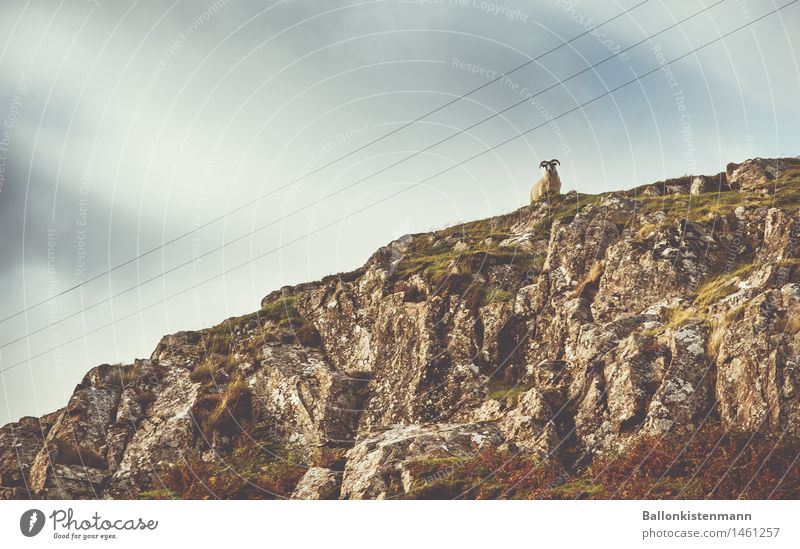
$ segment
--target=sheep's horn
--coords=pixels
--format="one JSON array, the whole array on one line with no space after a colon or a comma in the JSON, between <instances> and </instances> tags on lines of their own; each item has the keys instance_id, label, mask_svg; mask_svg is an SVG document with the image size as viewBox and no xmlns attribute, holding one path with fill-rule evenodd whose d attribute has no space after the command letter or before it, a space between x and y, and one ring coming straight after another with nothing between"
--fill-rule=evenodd
<instances>
[{"instance_id":1,"label":"sheep's horn","mask_svg":"<svg viewBox=\"0 0 800 549\"><path fill-rule=\"evenodd\" d=\"M554 159L549 162L551 164L556 164L560 165L560 162L556 159Z\"/></svg>"},{"instance_id":2,"label":"sheep's horn","mask_svg":"<svg viewBox=\"0 0 800 549\"><path fill-rule=\"evenodd\" d=\"M546 161L542 161L539 165L540 168L543 168L547 166L548 164L548 162Z\"/></svg>"}]
</instances>

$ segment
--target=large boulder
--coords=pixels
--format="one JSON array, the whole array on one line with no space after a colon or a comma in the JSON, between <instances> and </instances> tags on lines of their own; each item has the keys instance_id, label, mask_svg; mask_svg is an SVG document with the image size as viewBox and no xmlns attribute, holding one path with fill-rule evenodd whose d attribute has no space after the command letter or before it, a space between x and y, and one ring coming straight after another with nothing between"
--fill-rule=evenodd
<instances>
[{"instance_id":1,"label":"large boulder","mask_svg":"<svg viewBox=\"0 0 800 549\"><path fill-rule=\"evenodd\" d=\"M306 500L330 500L338 498L341 482L341 472L321 467L311 467L300 480L292 494L291 499Z\"/></svg>"},{"instance_id":2,"label":"large boulder","mask_svg":"<svg viewBox=\"0 0 800 549\"><path fill-rule=\"evenodd\" d=\"M693 178L691 183L690 194L693 195L697 195L709 192L722 192L729 191L730 189L727 182L727 177L725 171L715 176L698 176Z\"/></svg>"},{"instance_id":3,"label":"large boulder","mask_svg":"<svg viewBox=\"0 0 800 549\"><path fill-rule=\"evenodd\" d=\"M467 459L478 450L491 446L497 447L503 443L503 436L497 427L491 424L437 424L433 425L400 425L369 435L348 452L340 496L345 499L386 499L412 493L425 479L415 477L410 465L418 461L445 457Z\"/></svg>"},{"instance_id":4,"label":"large boulder","mask_svg":"<svg viewBox=\"0 0 800 549\"><path fill-rule=\"evenodd\" d=\"M251 390L252 421L264 428L274 438L309 448L324 446L348 446L352 444L360 412L360 395L364 381L345 375L333 369L318 350L306 348L298 345L266 345L262 350L263 358L260 369L247 378L247 385Z\"/></svg>"}]
</instances>

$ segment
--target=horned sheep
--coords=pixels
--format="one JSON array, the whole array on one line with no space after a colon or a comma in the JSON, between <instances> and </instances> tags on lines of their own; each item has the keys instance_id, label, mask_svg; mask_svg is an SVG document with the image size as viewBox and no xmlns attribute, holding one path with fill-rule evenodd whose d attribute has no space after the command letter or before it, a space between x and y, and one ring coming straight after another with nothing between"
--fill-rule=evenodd
<instances>
[{"instance_id":1,"label":"horned sheep","mask_svg":"<svg viewBox=\"0 0 800 549\"><path fill-rule=\"evenodd\" d=\"M531 205L545 198L553 197L560 194L561 186L561 181L556 166L561 164L557 159L547 161L542 161L539 166L546 171L534 185L530 193Z\"/></svg>"}]
</instances>

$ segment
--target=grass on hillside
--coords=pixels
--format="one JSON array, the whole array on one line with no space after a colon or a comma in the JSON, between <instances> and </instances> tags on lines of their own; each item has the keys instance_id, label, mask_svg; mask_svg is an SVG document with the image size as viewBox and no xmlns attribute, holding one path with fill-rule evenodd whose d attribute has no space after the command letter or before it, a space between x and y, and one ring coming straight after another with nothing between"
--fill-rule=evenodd
<instances>
[{"instance_id":1,"label":"grass on hillside","mask_svg":"<svg viewBox=\"0 0 800 549\"><path fill-rule=\"evenodd\" d=\"M675 194L651 197L638 197L637 200L642 203L641 213L647 214L662 210L667 213L670 219L677 219L684 218L690 221L707 221L715 215L725 216L731 214L739 207L761 206L781 208L793 213L797 211L800 206L800 174L791 173L787 170L784 177L778 180L776 184L776 192L764 194L746 191L740 191L708 192L697 195Z\"/></svg>"}]
</instances>

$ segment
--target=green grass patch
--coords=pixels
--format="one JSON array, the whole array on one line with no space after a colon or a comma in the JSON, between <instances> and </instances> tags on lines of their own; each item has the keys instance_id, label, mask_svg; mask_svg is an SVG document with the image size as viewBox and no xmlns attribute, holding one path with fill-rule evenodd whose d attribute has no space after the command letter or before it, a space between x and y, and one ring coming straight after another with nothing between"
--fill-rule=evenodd
<instances>
[{"instance_id":1,"label":"green grass patch","mask_svg":"<svg viewBox=\"0 0 800 549\"><path fill-rule=\"evenodd\" d=\"M181 499L179 492L172 490L163 488L161 489L156 489L143 491L138 494L138 499L147 500L176 500Z\"/></svg>"},{"instance_id":2,"label":"green grass patch","mask_svg":"<svg viewBox=\"0 0 800 549\"><path fill-rule=\"evenodd\" d=\"M484 306L495 303L510 302L514 297L516 293L509 291L493 286L483 287L479 305Z\"/></svg>"},{"instance_id":3,"label":"green grass patch","mask_svg":"<svg viewBox=\"0 0 800 549\"><path fill-rule=\"evenodd\" d=\"M487 400L496 400L507 403L512 403L520 396L532 388L533 387L527 384L509 382L492 382L489 386L489 390L486 396Z\"/></svg>"},{"instance_id":4,"label":"green grass patch","mask_svg":"<svg viewBox=\"0 0 800 549\"><path fill-rule=\"evenodd\" d=\"M591 479L579 478L567 482L554 488L551 495L556 499L589 499L598 495L603 491L603 487Z\"/></svg>"},{"instance_id":5,"label":"green grass patch","mask_svg":"<svg viewBox=\"0 0 800 549\"><path fill-rule=\"evenodd\" d=\"M726 216L731 214L740 206L750 207L757 206L778 207L786 210L791 213L796 212L800 204L800 175L794 174L785 175L791 170L787 170L782 178L778 179L776 193L767 194L739 191L712 192L702 193L698 195L672 194L661 196L636 198L641 204L640 214L650 214L661 210L667 214L664 224L681 219L697 222L707 221L715 215ZM640 233L646 229L642 226Z\"/></svg>"},{"instance_id":6,"label":"green grass patch","mask_svg":"<svg viewBox=\"0 0 800 549\"><path fill-rule=\"evenodd\" d=\"M227 356L223 367L230 372L235 364L232 354L236 352L245 352L257 359L264 344L269 341L278 341L286 343L299 343L312 347L320 346L319 334L301 315L296 307L297 295L278 298L265 305L258 311L239 317L230 318L203 332L203 343L207 355L215 355Z\"/></svg>"},{"instance_id":7,"label":"green grass patch","mask_svg":"<svg viewBox=\"0 0 800 549\"><path fill-rule=\"evenodd\" d=\"M266 320L276 323L282 327L288 327L294 324L302 324L304 320L296 308L297 296L293 295L278 299L266 305L262 310L254 313L261 316Z\"/></svg>"},{"instance_id":8,"label":"green grass patch","mask_svg":"<svg viewBox=\"0 0 800 549\"><path fill-rule=\"evenodd\" d=\"M595 195L578 193L569 195L561 195L547 203L547 211L545 217L534 226L534 240L549 239L550 231L553 224L563 219L570 219L575 216L578 212L587 207L595 205L603 199L604 195Z\"/></svg>"},{"instance_id":9,"label":"green grass patch","mask_svg":"<svg viewBox=\"0 0 800 549\"><path fill-rule=\"evenodd\" d=\"M666 329L666 325L662 325L644 330L640 333L644 337L654 337L663 333Z\"/></svg>"},{"instance_id":10,"label":"green grass patch","mask_svg":"<svg viewBox=\"0 0 800 549\"><path fill-rule=\"evenodd\" d=\"M445 229L440 232L440 236L445 238L450 237L462 238L474 241L483 240L489 238L502 240L510 236L509 228L516 219L512 213L510 215L468 222Z\"/></svg>"}]
</instances>

